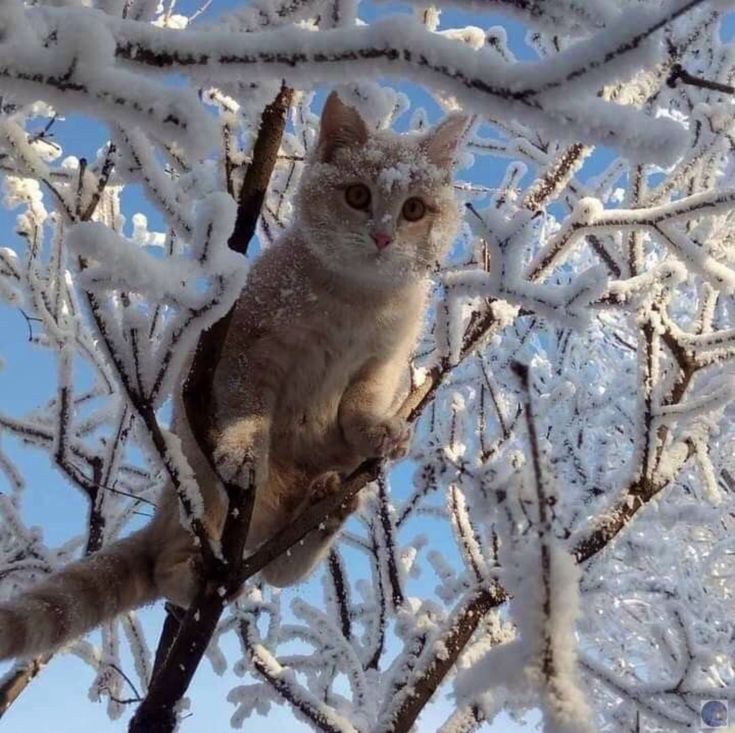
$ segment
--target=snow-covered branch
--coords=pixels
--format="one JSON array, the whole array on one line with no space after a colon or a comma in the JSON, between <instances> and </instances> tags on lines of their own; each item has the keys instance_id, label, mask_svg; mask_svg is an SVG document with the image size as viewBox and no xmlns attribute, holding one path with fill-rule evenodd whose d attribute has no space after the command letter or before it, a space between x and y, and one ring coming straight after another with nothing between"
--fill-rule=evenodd
<instances>
[{"instance_id":1,"label":"snow-covered branch","mask_svg":"<svg viewBox=\"0 0 735 733\"><path fill-rule=\"evenodd\" d=\"M645 730L653 733L698 727L703 702L735 703L732 636L733 420L735 329L733 56L725 3L496 0L362 4L359 0L252 0L216 18L208 1L185 16L184 3L106 0L85 4L13 0L0 10L0 169L7 218L0 255L0 312L3 328L0 392L0 592L4 600L79 557L94 554L149 519L164 491L177 491L183 521L197 537L199 592L188 610L168 605L162 632L146 617L127 614L69 649L92 671L85 683L113 717L130 712L132 733L191 726L183 711L192 678L213 670L236 727L279 708L316 731L407 733L439 713L442 733L480 731L504 711L518 717L536 706L547 730ZM452 186L464 215L460 233L433 271L426 316L397 409L415 435L407 460L398 466L370 458L342 478L341 486L244 555L255 493L222 481L229 507L220 536L213 537L190 464L211 459L215 405L211 387L248 265L289 231L306 232L300 183L317 155L322 84L335 85L375 132L396 129L423 136L443 111L468 115ZM296 557L310 537L354 509L311 580L293 589L271 589L259 572L277 558ZM48 654L8 670L0 682L0 710L23 714L23 689L43 682ZM87 516L60 538L58 517L45 517L44 491L79 495ZM55 468L50 480L29 469L31 453ZM192 720L217 719L192 692ZM202 454L185 455L180 438L189 429ZM273 312L292 306L287 289L271 296ZM181 386L184 409L170 425L170 407ZM513 371L517 362L529 366L522 385ZM455 697L441 693L456 674Z\"/></svg>"}]
</instances>

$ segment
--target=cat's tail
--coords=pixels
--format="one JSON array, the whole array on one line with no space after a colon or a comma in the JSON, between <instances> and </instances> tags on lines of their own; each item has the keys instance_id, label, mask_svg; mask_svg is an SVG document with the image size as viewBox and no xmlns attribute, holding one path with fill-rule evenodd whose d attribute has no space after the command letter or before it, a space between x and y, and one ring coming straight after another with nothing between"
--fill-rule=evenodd
<instances>
[{"instance_id":1,"label":"cat's tail","mask_svg":"<svg viewBox=\"0 0 735 733\"><path fill-rule=\"evenodd\" d=\"M86 558L72 563L8 602L0 603L0 659L29 656L50 651L124 612L153 601L159 596L153 580L152 560L147 532L143 529Z\"/></svg>"}]
</instances>

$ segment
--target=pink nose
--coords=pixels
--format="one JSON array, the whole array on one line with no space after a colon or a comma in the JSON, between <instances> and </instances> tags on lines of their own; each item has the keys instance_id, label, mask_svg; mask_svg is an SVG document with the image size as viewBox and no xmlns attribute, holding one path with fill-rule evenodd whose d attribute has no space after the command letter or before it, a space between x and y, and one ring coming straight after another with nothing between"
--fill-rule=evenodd
<instances>
[{"instance_id":1,"label":"pink nose","mask_svg":"<svg viewBox=\"0 0 735 733\"><path fill-rule=\"evenodd\" d=\"M392 237L390 234L383 232L372 233L372 238L375 243L376 247L380 250L385 249L392 241Z\"/></svg>"}]
</instances>

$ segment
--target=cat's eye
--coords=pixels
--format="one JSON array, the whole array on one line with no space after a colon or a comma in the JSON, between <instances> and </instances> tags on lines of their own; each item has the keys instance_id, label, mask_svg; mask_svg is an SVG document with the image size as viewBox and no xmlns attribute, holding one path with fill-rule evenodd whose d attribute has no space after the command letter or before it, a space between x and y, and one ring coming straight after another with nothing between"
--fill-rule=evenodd
<instances>
[{"instance_id":1,"label":"cat's eye","mask_svg":"<svg viewBox=\"0 0 735 733\"><path fill-rule=\"evenodd\" d=\"M354 184L347 187L345 191L345 199L348 205L355 209L364 210L370 206L371 200L371 193L368 187L363 184Z\"/></svg>"},{"instance_id":2,"label":"cat's eye","mask_svg":"<svg viewBox=\"0 0 735 733\"><path fill-rule=\"evenodd\" d=\"M426 213L426 205L419 197L411 197L404 202L402 209L402 215L407 221L412 222L418 221L424 217Z\"/></svg>"}]
</instances>

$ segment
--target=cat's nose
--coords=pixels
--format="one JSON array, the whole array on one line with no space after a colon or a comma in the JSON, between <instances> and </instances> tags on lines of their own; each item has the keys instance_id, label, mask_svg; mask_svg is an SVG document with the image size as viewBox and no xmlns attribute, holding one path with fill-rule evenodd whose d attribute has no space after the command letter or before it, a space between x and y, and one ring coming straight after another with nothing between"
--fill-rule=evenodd
<instances>
[{"instance_id":1,"label":"cat's nose","mask_svg":"<svg viewBox=\"0 0 735 733\"><path fill-rule=\"evenodd\" d=\"M392 241L392 236L385 232L378 232L370 234L376 246L380 250L385 249Z\"/></svg>"}]
</instances>

